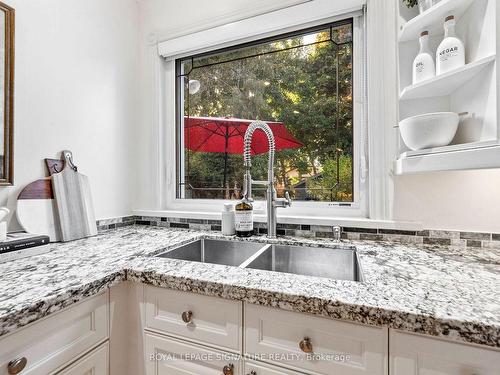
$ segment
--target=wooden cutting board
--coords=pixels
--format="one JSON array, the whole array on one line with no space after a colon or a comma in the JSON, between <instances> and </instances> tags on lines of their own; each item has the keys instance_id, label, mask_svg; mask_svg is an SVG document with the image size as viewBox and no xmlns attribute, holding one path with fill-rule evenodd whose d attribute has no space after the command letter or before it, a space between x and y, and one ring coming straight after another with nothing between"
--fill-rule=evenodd
<instances>
[{"instance_id":1,"label":"wooden cutting board","mask_svg":"<svg viewBox=\"0 0 500 375\"><path fill-rule=\"evenodd\" d=\"M64 160L46 158L44 160L50 177L54 174L61 172L64 168Z\"/></svg>"},{"instance_id":2,"label":"wooden cutting board","mask_svg":"<svg viewBox=\"0 0 500 375\"><path fill-rule=\"evenodd\" d=\"M71 151L63 151L64 167L62 171L51 176L53 190L57 208L59 221L61 232L61 240L64 242L97 235L97 229L89 182L87 176L78 173L73 161L73 157Z\"/></svg>"},{"instance_id":3,"label":"wooden cutting board","mask_svg":"<svg viewBox=\"0 0 500 375\"><path fill-rule=\"evenodd\" d=\"M49 236L51 242L55 242L60 241L60 234L59 221L57 217L57 210L55 202L50 178L35 181L25 187L18 196L16 214L19 223L24 230L29 233Z\"/></svg>"}]
</instances>

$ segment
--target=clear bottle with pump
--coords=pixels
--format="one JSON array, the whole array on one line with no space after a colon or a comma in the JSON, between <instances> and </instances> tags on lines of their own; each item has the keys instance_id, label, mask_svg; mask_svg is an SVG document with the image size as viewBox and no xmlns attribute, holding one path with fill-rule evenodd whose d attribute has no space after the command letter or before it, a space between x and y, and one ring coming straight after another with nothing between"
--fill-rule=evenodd
<instances>
[{"instance_id":1,"label":"clear bottle with pump","mask_svg":"<svg viewBox=\"0 0 500 375\"><path fill-rule=\"evenodd\" d=\"M429 31L423 31L420 36L419 40L420 44L420 50L418 54L415 58L413 64L413 84L432 78L436 75L434 59L433 54L430 49L429 44Z\"/></svg>"},{"instance_id":2,"label":"clear bottle with pump","mask_svg":"<svg viewBox=\"0 0 500 375\"><path fill-rule=\"evenodd\" d=\"M463 42L456 36L455 29L455 17L452 15L446 17L444 25L445 32L445 36L443 40L440 44L436 52L436 71L438 75L456 69L465 65L465 50Z\"/></svg>"},{"instance_id":3,"label":"clear bottle with pump","mask_svg":"<svg viewBox=\"0 0 500 375\"><path fill-rule=\"evenodd\" d=\"M234 206L231 204L224 204L224 208L222 212L222 222L221 230L223 235L228 235L226 236L234 235L235 233L235 215Z\"/></svg>"}]
</instances>

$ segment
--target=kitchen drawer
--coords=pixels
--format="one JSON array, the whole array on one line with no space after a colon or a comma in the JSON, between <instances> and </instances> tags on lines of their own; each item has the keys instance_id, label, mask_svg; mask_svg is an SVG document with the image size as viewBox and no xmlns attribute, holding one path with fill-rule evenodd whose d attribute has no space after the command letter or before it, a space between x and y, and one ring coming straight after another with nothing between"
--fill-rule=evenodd
<instances>
[{"instance_id":1,"label":"kitchen drawer","mask_svg":"<svg viewBox=\"0 0 500 375\"><path fill-rule=\"evenodd\" d=\"M12 333L0 340L0 375L8 375L8 363L12 360L25 357L27 360L27 364L21 375L34 374L46 375L59 369L71 362L90 349L108 338L108 294L106 293L91 298L83 302L70 307Z\"/></svg>"},{"instance_id":2,"label":"kitchen drawer","mask_svg":"<svg viewBox=\"0 0 500 375\"><path fill-rule=\"evenodd\" d=\"M271 308L262 307L249 304L245 304L245 353L251 356L257 355L260 360L288 367L296 370L328 375L334 374L353 375L367 374L372 375L381 375L387 373L387 341L388 329L365 326ZM304 350L312 351L307 355Z\"/></svg>"},{"instance_id":3,"label":"kitchen drawer","mask_svg":"<svg viewBox=\"0 0 500 375\"><path fill-rule=\"evenodd\" d=\"M177 375L181 374L198 375L220 375L224 373L224 367L228 365L227 375L241 375L241 362L237 354L231 354L209 349L172 338L168 338L152 333L146 333L146 356L145 360L146 366L146 375Z\"/></svg>"},{"instance_id":4,"label":"kitchen drawer","mask_svg":"<svg viewBox=\"0 0 500 375\"><path fill-rule=\"evenodd\" d=\"M242 340L242 303L228 300L191 293L182 292L148 286L145 293L146 303L145 313L146 317L146 328L167 334L192 340L202 343L211 345L219 349L241 352ZM188 312L192 312L191 322L187 323L183 320Z\"/></svg>"},{"instance_id":5,"label":"kitchen drawer","mask_svg":"<svg viewBox=\"0 0 500 375\"><path fill-rule=\"evenodd\" d=\"M260 363L256 361L246 360L244 366L244 374L247 375L302 375L305 373L290 370L286 370L282 368L267 364Z\"/></svg>"},{"instance_id":6,"label":"kitchen drawer","mask_svg":"<svg viewBox=\"0 0 500 375\"><path fill-rule=\"evenodd\" d=\"M90 353L86 355L81 359L64 370L58 373L58 375L109 375L109 352L108 343L106 342Z\"/></svg>"},{"instance_id":7,"label":"kitchen drawer","mask_svg":"<svg viewBox=\"0 0 500 375\"><path fill-rule=\"evenodd\" d=\"M390 345L391 375L500 375L500 350L486 348L447 341L435 338L405 333L394 330L390 331Z\"/></svg>"}]
</instances>

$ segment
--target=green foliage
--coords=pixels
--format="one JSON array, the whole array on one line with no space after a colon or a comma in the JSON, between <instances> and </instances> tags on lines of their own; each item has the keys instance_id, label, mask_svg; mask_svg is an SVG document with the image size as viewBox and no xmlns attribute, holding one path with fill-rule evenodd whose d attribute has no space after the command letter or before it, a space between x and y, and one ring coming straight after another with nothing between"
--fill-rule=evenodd
<instances>
[{"instance_id":1,"label":"green foliage","mask_svg":"<svg viewBox=\"0 0 500 375\"><path fill-rule=\"evenodd\" d=\"M330 158L326 160L323 166L323 171L319 179L309 179L307 185L308 189L308 194L315 197L316 200L329 201L352 201L353 188L352 181L352 159L350 155L339 155L337 166L337 159Z\"/></svg>"},{"instance_id":2,"label":"green foliage","mask_svg":"<svg viewBox=\"0 0 500 375\"><path fill-rule=\"evenodd\" d=\"M337 45L329 40L329 33L316 34L316 41L328 40L311 46L301 46L304 40L298 37L246 48L242 50L205 57L194 61L194 66L189 75L189 79L200 80L201 90L195 95L185 94L185 115L196 116L229 117L277 121L283 122L294 136L304 144L300 149L277 151L275 175L281 189L288 189L301 180L308 179L317 188L315 196L322 200L352 200L352 167L348 169L352 146L353 119L352 114L352 43ZM224 170L224 154L185 151L186 183L198 188L192 195L198 198L223 198L226 194L222 185ZM228 155L227 181L232 193L234 185L241 187L243 179L242 155ZM252 174L255 179L265 179L267 172L267 155L258 155L252 159ZM340 160L342 167L340 187L330 169L333 162L336 171L337 149L341 149L343 155ZM335 29L333 38L339 41L350 40L350 26ZM267 54L231 61L227 60L263 53ZM191 63L190 59L183 68L189 70ZM322 178L310 177L322 174ZM336 188L332 194L332 185Z\"/></svg>"}]
</instances>

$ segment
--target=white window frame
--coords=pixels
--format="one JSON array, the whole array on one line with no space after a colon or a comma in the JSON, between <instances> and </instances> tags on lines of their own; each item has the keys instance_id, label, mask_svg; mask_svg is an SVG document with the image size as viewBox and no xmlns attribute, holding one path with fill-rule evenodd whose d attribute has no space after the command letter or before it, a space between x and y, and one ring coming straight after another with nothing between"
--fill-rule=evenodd
<instances>
[{"instance_id":1,"label":"white window frame","mask_svg":"<svg viewBox=\"0 0 500 375\"><path fill-rule=\"evenodd\" d=\"M354 195L359 198L351 207L341 207L331 202L303 202L295 201L292 207L278 211L279 217L310 217L390 220L390 209L389 202L391 191L387 189L390 172L386 167L390 164L386 158L390 154L385 129L385 123L379 122L370 126L369 132L362 132L367 128L367 120L370 116L379 120L387 118L387 112L393 113L392 108L376 109L372 106L368 109L365 99L365 92L372 96L378 85L370 85L370 75L375 70L379 74L387 70L383 55L388 52L379 46L370 45L370 32L387 31L388 10L392 10L391 0L367 0L374 11L361 22L357 11L364 0L350 0L340 5L329 0L314 0L303 4L211 29L205 32L186 35L158 43L157 53L162 59L153 59L153 82L157 105L154 121L157 125L157 145L158 159L155 191L157 195L155 211L162 211L219 213L224 200L180 199L176 198L176 124L175 59L225 47L237 45L250 41L316 26L352 17L354 18L354 56L362 54L363 58L354 57L353 99L354 113L354 146L365 153L354 152L354 163L359 166L354 168ZM366 61L371 59L364 49L364 44L376 56L369 69ZM378 102L388 99L388 94L393 94L386 89L378 89L377 95L384 94ZM265 23L267 16L283 21L273 23L272 31ZM263 205L257 204L256 214L263 213ZM369 166L368 170L359 168L362 163ZM364 84L368 78L368 89ZM370 133L377 136L368 138ZM364 27L368 27L369 31L364 31ZM363 34L369 42L363 40ZM307 12L304 7L309 7Z\"/></svg>"}]
</instances>

